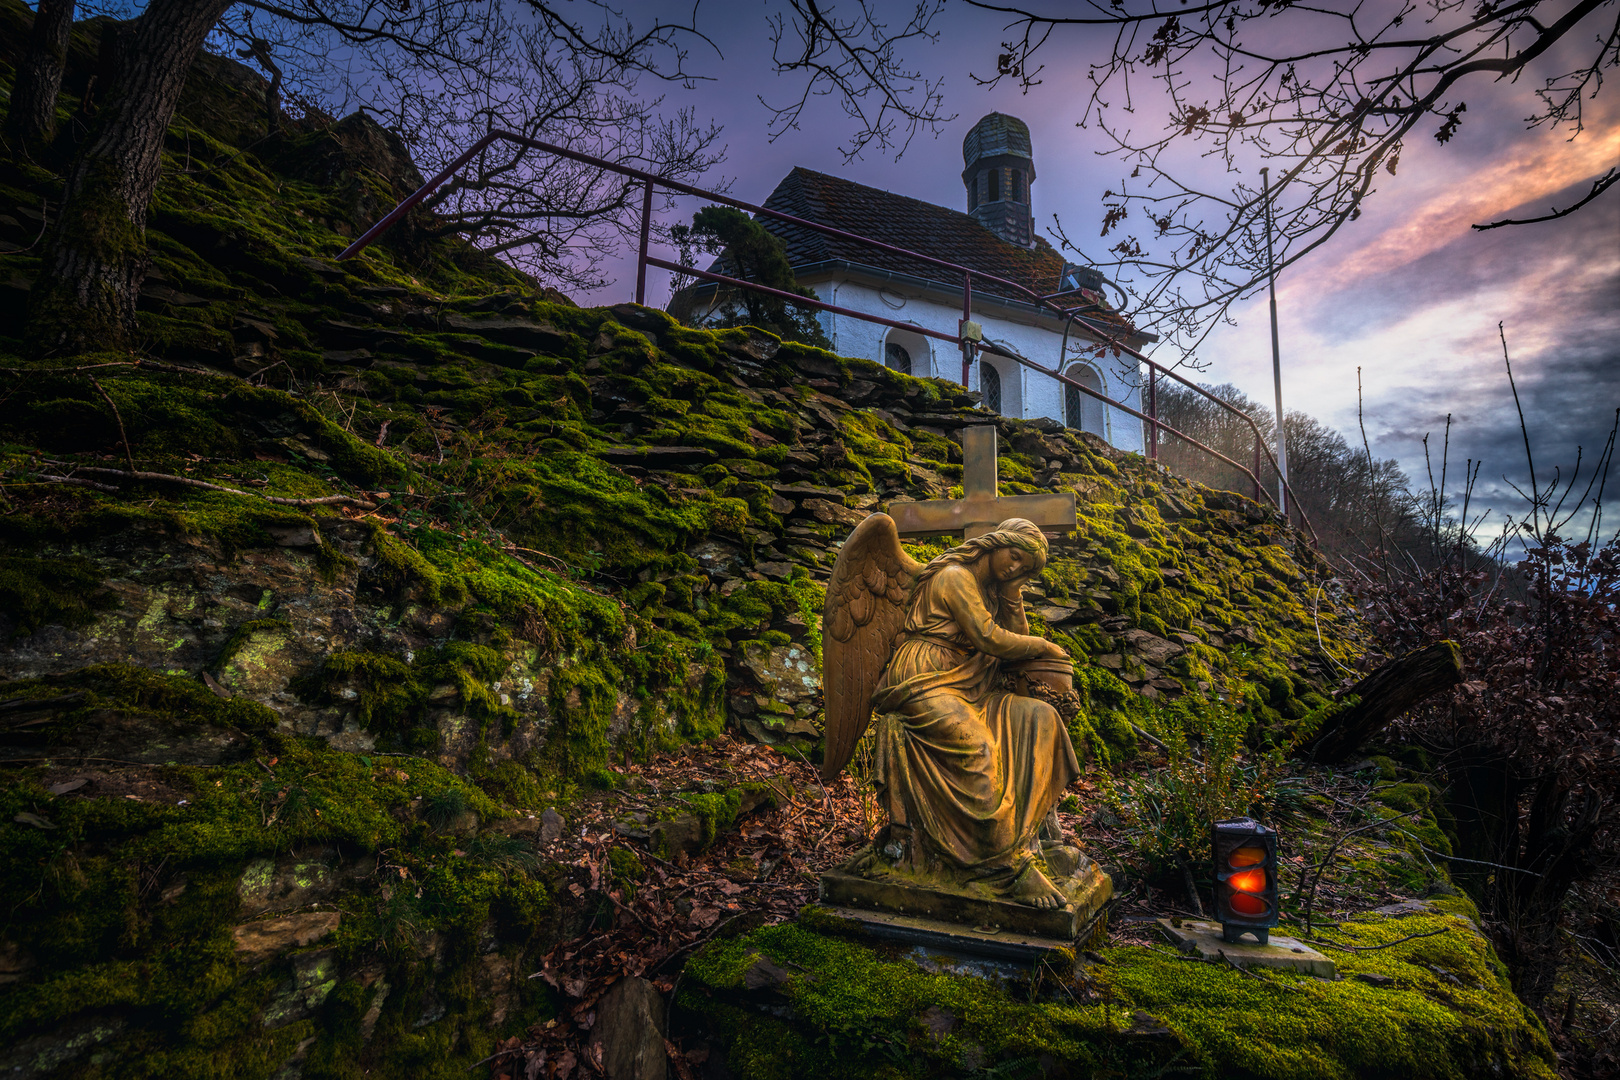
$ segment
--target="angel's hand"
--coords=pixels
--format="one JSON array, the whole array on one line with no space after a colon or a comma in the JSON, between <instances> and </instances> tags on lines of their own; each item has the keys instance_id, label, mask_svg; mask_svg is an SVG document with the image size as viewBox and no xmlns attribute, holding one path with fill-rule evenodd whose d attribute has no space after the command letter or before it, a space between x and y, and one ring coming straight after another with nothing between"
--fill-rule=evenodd
<instances>
[{"instance_id":1,"label":"angel's hand","mask_svg":"<svg viewBox=\"0 0 1620 1080\"><path fill-rule=\"evenodd\" d=\"M1043 658L1062 659L1068 659L1069 655L1068 651L1055 642L1042 639L1042 642L1045 647L1043 654Z\"/></svg>"}]
</instances>

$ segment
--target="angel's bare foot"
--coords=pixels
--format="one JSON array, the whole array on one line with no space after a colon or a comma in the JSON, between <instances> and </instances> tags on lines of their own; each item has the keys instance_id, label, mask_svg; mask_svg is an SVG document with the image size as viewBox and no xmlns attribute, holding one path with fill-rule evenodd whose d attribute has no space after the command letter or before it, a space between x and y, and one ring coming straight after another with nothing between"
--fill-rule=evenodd
<instances>
[{"instance_id":1,"label":"angel's bare foot","mask_svg":"<svg viewBox=\"0 0 1620 1080\"><path fill-rule=\"evenodd\" d=\"M1029 864L1018 876L1008 894L1008 899L1041 909L1053 909L1061 907L1068 902L1066 898L1036 866Z\"/></svg>"}]
</instances>

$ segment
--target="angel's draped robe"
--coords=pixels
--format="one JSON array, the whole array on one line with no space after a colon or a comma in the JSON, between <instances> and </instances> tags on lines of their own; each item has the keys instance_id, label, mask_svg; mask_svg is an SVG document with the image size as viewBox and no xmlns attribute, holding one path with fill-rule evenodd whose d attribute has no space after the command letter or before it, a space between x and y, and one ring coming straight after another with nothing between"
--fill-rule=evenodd
<instances>
[{"instance_id":1,"label":"angel's draped robe","mask_svg":"<svg viewBox=\"0 0 1620 1080\"><path fill-rule=\"evenodd\" d=\"M1037 699L1008 693L1000 688L1001 663L1042 656L1041 642L1025 636L1021 600L986 597L970 568L949 565L924 583L905 620L902 636L872 701L877 712L903 714L904 724L878 724L876 775L892 824L924 835L934 849L972 877L990 879L1018 874L1037 848L1036 831L1080 768L1068 733L1052 706Z\"/></svg>"}]
</instances>

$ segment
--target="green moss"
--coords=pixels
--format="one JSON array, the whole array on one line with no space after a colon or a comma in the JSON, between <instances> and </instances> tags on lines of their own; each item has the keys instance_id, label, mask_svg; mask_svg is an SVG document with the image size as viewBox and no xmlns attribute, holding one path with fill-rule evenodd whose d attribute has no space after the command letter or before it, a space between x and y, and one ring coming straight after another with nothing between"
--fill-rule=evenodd
<instances>
[{"instance_id":1,"label":"green moss","mask_svg":"<svg viewBox=\"0 0 1620 1080\"><path fill-rule=\"evenodd\" d=\"M621 786L618 776L610 769L603 767L597 767L586 770L583 780L587 787L597 790L608 791L613 790Z\"/></svg>"},{"instance_id":2,"label":"green moss","mask_svg":"<svg viewBox=\"0 0 1620 1080\"><path fill-rule=\"evenodd\" d=\"M1446 914L1403 918L1362 917L1343 925L1344 943L1391 946L1368 952L1334 952L1345 979L1331 983L1261 972L1250 978L1220 965L1190 963L1165 950L1134 946L1103 949L1104 964L1088 969L1093 1004L1083 1006L1047 975L1027 987L930 973L843 936L818 933L812 907L798 925L774 927L705 947L690 962L676 1008L701 1019L725 1044L728 1066L741 1075L793 1077L877 1075L889 1068L898 1076L960 1075L970 1053L980 1068L1042 1058L1067 1076L1149 1074L1171 1063L1205 1076L1247 1076L1278 1080L1378 1076L1465 1078L1483 1073L1551 1079L1555 1062L1544 1032L1498 977L1488 946L1460 920ZM931 1007L947 1010L960 1024L943 1037L923 1034L922 1013ZM1168 1039L1127 1038L1124 1033L1144 1015L1170 1028ZM748 990L748 974L764 957L787 976L773 975L764 990ZM1352 978L1361 971L1393 977L1395 986L1379 988ZM1441 934L1396 944L1404 936L1433 930Z\"/></svg>"},{"instance_id":3,"label":"green moss","mask_svg":"<svg viewBox=\"0 0 1620 1080\"><path fill-rule=\"evenodd\" d=\"M1417 813L1428 808L1435 794L1431 788L1423 784L1415 783L1400 783L1376 789L1372 796L1387 807L1404 814Z\"/></svg>"},{"instance_id":4,"label":"green moss","mask_svg":"<svg viewBox=\"0 0 1620 1080\"><path fill-rule=\"evenodd\" d=\"M227 558L243 549L272 545L270 530L308 527L314 518L255 499L220 493L166 487L156 491L140 491L138 499L73 488L60 495L50 514L18 514L0 520L0 537L30 547L104 537L126 533L208 539L217 543Z\"/></svg>"},{"instance_id":5,"label":"green moss","mask_svg":"<svg viewBox=\"0 0 1620 1080\"><path fill-rule=\"evenodd\" d=\"M414 599L433 606L461 606L465 620L484 613L494 616L516 637L527 639L548 653L597 654L622 642L628 631L624 610L618 603L552 571L531 568L480 541L464 539L435 528L417 528L399 536L375 525L372 534L373 561L363 575L403 599Z\"/></svg>"},{"instance_id":6,"label":"green moss","mask_svg":"<svg viewBox=\"0 0 1620 1080\"><path fill-rule=\"evenodd\" d=\"M509 806L526 809L537 809L543 806L546 796L533 771L517 761L508 759L493 764L475 773L470 773L481 788L498 802Z\"/></svg>"},{"instance_id":7,"label":"green moss","mask_svg":"<svg viewBox=\"0 0 1620 1080\"><path fill-rule=\"evenodd\" d=\"M427 690L416 678L411 665L399 657L356 651L345 651L332 654L326 659L320 672L303 680L298 689L305 697L328 702L336 702L353 696L359 721L370 730L383 730L404 726L414 719L415 711L425 699Z\"/></svg>"},{"instance_id":8,"label":"green moss","mask_svg":"<svg viewBox=\"0 0 1620 1080\"><path fill-rule=\"evenodd\" d=\"M403 922L372 879L342 901L343 923L330 941L349 970L381 958L395 987L422 983L413 952L389 957L389 943L417 939L430 930L451 941L435 989L463 1017L481 1017L484 1007L471 999L477 935L489 917L498 916L504 940L522 944L544 931L552 903L523 844L498 837L472 840L460 856L428 829L434 818L469 810L490 819L505 812L478 789L431 761L398 757L388 766L276 732L273 714L252 702L219 699L197 682L109 664L58 678L0 685L0 697L55 697L76 688L86 696L62 722L107 711L254 731L263 744L255 760L207 768L169 767L150 774L174 796L52 798L40 785L41 770L12 769L0 785L0 810L7 819L24 810L45 815L56 829L0 829L0 857L12 871L0 877L0 901L10 914L3 936L22 945L35 966L26 980L0 988L0 1037L11 1042L75 1017L122 1016L127 1026L97 1052L89 1076L212 1076L223 1061L249 1074L266 1075L306 1039L316 1038L325 1061L355 1060L333 1021L355 1002L353 991L333 988L334 1015L317 1008L314 1017L267 1029L262 1016L285 1005L282 988L294 974L285 958L256 973L241 965L231 931L241 917L238 881L253 861L303 849L337 849L351 859L387 848L392 874L413 884L390 894L411 907ZM464 1070L479 1047L461 1042L462 1021L412 1028L423 1007L405 1017L411 995L403 993L395 1020L380 1024L366 1055L373 1064L433 1044ZM546 996L521 990L514 1020L536 1016Z\"/></svg>"},{"instance_id":9,"label":"green moss","mask_svg":"<svg viewBox=\"0 0 1620 1080\"><path fill-rule=\"evenodd\" d=\"M183 721L216 727L235 729L251 735L262 735L273 731L278 721L274 712L259 703L241 698L222 699L197 680L159 673L136 665L114 663L94 665L46 678L0 683L0 698L59 698L78 691L84 696L70 701L71 707L58 713L44 732L71 728L85 718L112 707L131 716Z\"/></svg>"},{"instance_id":10,"label":"green moss","mask_svg":"<svg viewBox=\"0 0 1620 1080\"><path fill-rule=\"evenodd\" d=\"M8 612L13 622L13 633L18 636L31 634L45 625L57 624L72 628L88 625L97 613L117 606L117 598L102 586L103 575L96 565L81 557L38 559L4 555L0 560L0 608Z\"/></svg>"},{"instance_id":11,"label":"green moss","mask_svg":"<svg viewBox=\"0 0 1620 1080\"><path fill-rule=\"evenodd\" d=\"M508 658L494 649L472 643L451 641L435 649L420 650L406 657L351 650L328 656L319 670L294 680L294 689L307 700L331 704L353 703L358 721L369 730L394 734L405 748L431 749L438 743L426 720L424 708L437 687L453 687L460 707L468 716L486 723L511 720L516 714L508 707L500 704L490 686L509 666Z\"/></svg>"},{"instance_id":12,"label":"green moss","mask_svg":"<svg viewBox=\"0 0 1620 1080\"><path fill-rule=\"evenodd\" d=\"M701 847L706 848L712 844L719 833L730 828L735 822L741 806L741 792L737 789L730 789L723 792L684 794L678 796L689 812L695 815L701 824Z\"/></svg>"},{"instance_id":13,"label":"green moss","mask_svg":"<svg viewBox=\"0 0 1620 1080\"><path fill-rule=\"evenodd\" d=\"M975 1068L1041 1057L1063 1063L1068 1075L1083 1075L1114 1060L1111 1044L1126 1017L1120 1013L1038 1001L992 980L927 973L907 961L889 961L861 944L815 933L801 926L782 925L705 947L689 961L677 1008L700 1017L725 1045L728 1066L740 1075L790 1077L840 1077L957 1075ZM789 976L770 994L745 988L747 972L764 957ZM926 1035L922 1015L930 1008L948 1010L961 1024L943 1038Z\"/></svg>"},{"instance_id":14,"label":"green moss","mask_svg":"<svg viewBox=\"0 0 1620 1080\"><path fill-rule=\"evenodd\" d=\"M219 672L248 646L255 636L261 634L287 634L291 625L283 618L250 619L235 628L220 649L210 668L213 672Z\"/></svg>"},{"instance_id":15,"label":"green moss","mask_svg":"<svg viewBox=\"0 0 1620 1080\"><path fill-rule=\"evenodd\" d=\"M750 581L727 597L718 597L709 602L699 621L711 642L717 645L738 644L745 640L763 640L775 645L787 645L792 639L778 631L758 632L761 627L780 620L789 615L797 615L805 628L804 643L819 665L821 658L821 610L825 602L825 586L797 568L789 582Z\"/></svg>"},{"instance_id":16,"label":"green moss","mask_svg":"<svg viewBox=\"0 0 1620 1080\"><path fill-rule=\"evenodd\" d=\"M634 898L637 884L645 879L647 874L645 866L637 855L628 848L614 847L608 851L608 863L612 883L623 891L627 901Z\"/></svg>"},{"instance_id":17,"label":"green moss","mask_svg":"<svg viewBox=\"0 0 1620 1080\"><path fill-rule=\"evenodd\" d=\"M1234 1073L1270 1078L1347 1078L1367 1075L1466 1078L1488 1071L1500 1075L1551 1078L1556 1065L1544 1030L1498 978L1487 943L1452 916L1387 917L1359 916L1331 938L1359 946L1390 945L1377 951L1331 953L1344 979L1332 984L1261 974L1259 983L1209 965L1191 964L1141 949L1106 949L1108 984L1126 1001L1159 1017L1194 1047L1199 1064L1213 1075ZM1395 978L1394 987L1373 987L1353 977L1362 972ZM1436 930L1442 934L1397 944L1399 937ZM1461 981L1460 986L1433 972L1435 966Z\"/></svg>"}]
</instances>

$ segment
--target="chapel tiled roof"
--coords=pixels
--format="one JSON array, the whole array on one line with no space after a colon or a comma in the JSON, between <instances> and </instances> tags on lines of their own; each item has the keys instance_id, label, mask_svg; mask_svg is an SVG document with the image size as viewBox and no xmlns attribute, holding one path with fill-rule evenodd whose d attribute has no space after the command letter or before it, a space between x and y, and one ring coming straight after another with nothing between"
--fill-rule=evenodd
<instances>
[{"instance_id":1,"label":"chapel tiled roof","mask_svg":"<svg viewBox=\"0 0 1620 1080\"><path fill-rule=\"evenodd\" d=\"M1039 295L1057 291L1064 260L1045 240L1037 238L1035 249L1026 249L1003 240L966 213L803 168L794 168L765 201L766 207L1017 282ZM960 288L960 278L943 268L766 217L760 222L787 243L789 261L796 269L827 260L841 260L915 276ZM974 289L1017 300L1028 299L1014 290L975 278Z\"/></svg>"}]
</instances>

